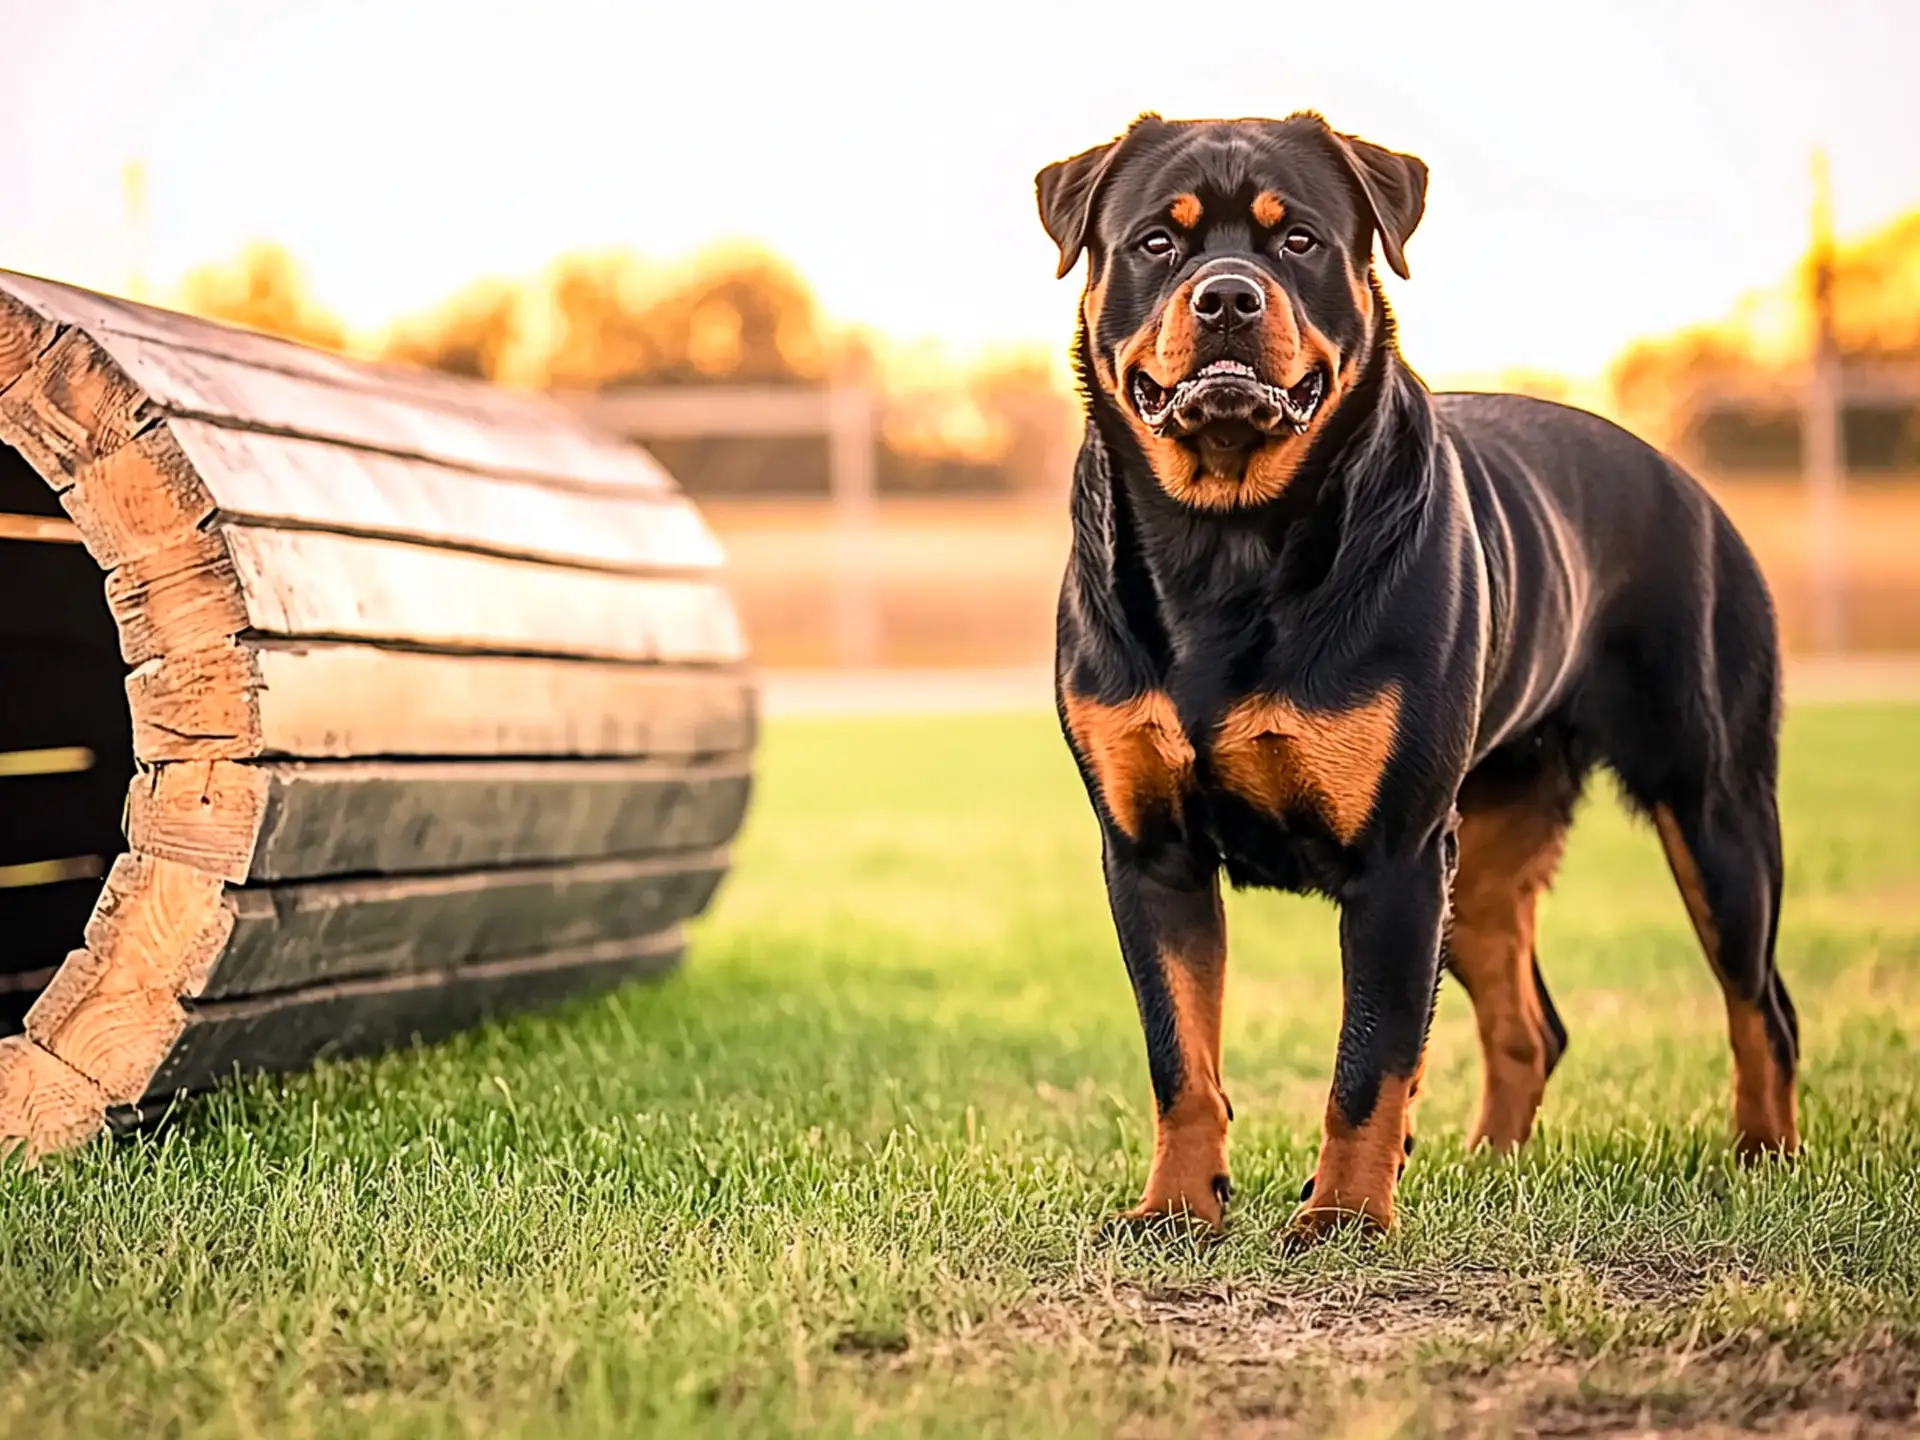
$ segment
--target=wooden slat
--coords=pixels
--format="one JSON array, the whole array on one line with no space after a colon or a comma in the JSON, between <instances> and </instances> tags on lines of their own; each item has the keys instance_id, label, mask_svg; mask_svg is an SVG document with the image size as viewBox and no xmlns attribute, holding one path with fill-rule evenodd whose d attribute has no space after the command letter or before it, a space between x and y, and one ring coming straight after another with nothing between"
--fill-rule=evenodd
<instances>
[{"instance_id":1,"label":"wooden slat","mask_svg":"<svg viewBox=\"0 0 1920 1440\"><path fill-rule=\"evenodd\" d=\"M32 367L0 393L0 440L18 450L41 476L60 489L84 468L120 448L160 415L146 390L84 333L67 329L38 358Z\"/></svg>"},{"instance_id":2,"label":"wooden slat","mask_svg":"<svg viewBox=\"0 0 1920 1440\"><path fill-rule=\"evenodd\" d=\"M4 284L0 284L0 392L29 369L56 336L57 324L50 316L7 293Z\"/></svg>"},{"instance_id":3,"label":"wooden slat","mask_svg":"<svg viewBox=\"0 0 1920 1440\"><path fill-rule=\"evenodd\" d=\"M686 664L731 664L746 658L746 640L729 595L715 580L625 575L567 568L361 537L245 526L223 526L129 561L108 576L106 591L128 664L137 665L166 653L209 649L244 633L292 639L366 640L435 649Z\"/></svg>"},{"instance_id":4,"label":"wooden slat","mask_svg":"<svg viewBox=\"0 0 1920 1440\"><path fill-rule=\"evenodd\" d=\"M81 1143L100 1129L108 1101L99 1087L23 1035L0 1039L0 1159L20 1148L29 1160Z\"/></svg>"},{"instance_id":5,"label":"wooden slat","mask_svg":"<svg viewBox=\"0 0 1920 1440\"><path fill-rule=\"evenodd\" d=\"M356 537L238 526L222 528L253 631L267 635L409 642L420 646L669 663L734 663L746 657L745 638L728 594L715 581L615 575ZM218 632L197 638L191 649L220 638Z\"/></svg>"},{"instance_id":6,"label":"wooden slat","mask_svg":"<svg viewBox=\"0 0 1920 1440\"><path fill-rule=\"evenodd\" d=\"M222 904L219 879L185 866L137 854L122 855L113 868L86 932L87 948L72 952L25 1016L28 1037L98 1085L111 1101L136 1100L186 1022L179 997L199 991L233 928L232 911Z\"/></svg>"},{"instance_id":7,"label":"wooden slat","mask_svg":"<svg viewBox=\"0 0 1920 1440\"><path fill-rule=\"evenodd\" d=\"M0 752L0 778L22 778L85 773L94 767L96 756L90 748L83 746L61 746Z\"/></svg>"},{"instance_id":8,"label":"wooden slat","mask_svg":"<svg viewBox=\"0 0 1920 1440\"><path fill-rule=\"evenodd\" d=\"M10 540L24 542L78 545L82 543L81 534L71 522L56 518L0 513L0 541Z\"/></svg>"},{"instance_id":9,"label":"wooden slat","mask_svg":"<svg viewBox=\"0 0 1920 1440\"><path fill-rule=\"evenodd\" d=\"M643 452L593 430L551 400L454 377L354 361L262 335L117 300L38 279L0 271L0 288L42 315L86 331L155 402L171 410L506 472L567 477L585 483L659 491L674 488L662 470Z\"/></svg>"},{"instance_id":10,"label":"wooden slat","mask_svg":"<svg viewBox=\"0 0 1920 1440\"><path fill-rule=\"evenodd\" d=\"M211 763L166 765L134 778L127 803L128 835L136 849L175 860L236 882L261 883L329 875L402 874L538 864L720 846L737 833L752 788L745 754L694 764L646 760L435 763L431 762Z\"/></svg>"},{"instance_id":11,"label":"wooden slat","mask_svg":"<svg viewBox=\"0 0 1920 1440\"><path fill-rule=\"evenodd\" d=\"M685 939L677 927L643 940L618 942L524 959L499 960L471 966L377 979L340 982L270 996L192 1004L183 1033L154 1075L147 1094L158 1102L179 1092L203 1089L238 1071L281 1071L303 1067L318 1057L359 1055L418 1039L439 1039L495 1015L609 989L633 978L661 974L678 963Z\"/></svg>"},{"instance_id":12,"label":"wooden slat","mask_svg":"<svg viewBox=\"0 0 1920 1440\"><path fill-rule=\"evenodd\" d=\"M59 500L76 524L95 563L109 570L156 552L188 542L198 535L215 513L215 503L192 459L181 450L168 424L160 422L122 446L78 468Z\"/></svg>"},{"instance_id":13,"label":"wooden slat","mask_svg":"<svg viewBox=\"0 0 1920 1440\"><path fill-rule=\"evenodd\" d=\"M747 749L755 731L752 683L740 672L511 657L448 655L349 645L280 646L270 642L250 642L218 650L168 657L142 666L127 677L137 758L149 762L260 757L337 758L396 756L684 756Z\"/></svg>"},{"instance_id":14,"label":"wooden slat","mask_svg":"<svg viewBox=\"0 0 1920 1440\"><path fill-rule=\"evenodd\" d=\"M671 486L664 473L639 450L602 438L558 411L559 424L520 428L478 406L470 411L434 408L387 388L343 389L314 379L147 340L105 332L96 341L155 402L169 411L335 441L497 473L538 477L556 475L626 491L660 492Z\"/></svg>"},{"instance_id":15,"label":"wooden slat","mask_svg":"<svg viewBox=\"0 0 1920 1440\"><path fill-rule=\"evenodd\" d=\"M412 538L504 555L629 570L708 570L722 563L721 548L690 501L678 493L613 499L557 478L533 480L499 477L332 443L229 428L198 420L170 419L154 432L200 475L212 500L227 517L397 538Z\"/></svg>"},{"instance_id":16,"label":"wooden slat","mask_svg":"<svg viewBox=\"0 0 1920 1440\"><path fill-rule=\"evenodd\" d=\"M654 858L414 877L334 880L229 891L226 901L236 914L231 940L199 995L207 999L294 989L343 978L407 974L556 949L569 949L650 935L701 912L726 870L726 852L709 850Z\"/></svg>"}]
</instances>

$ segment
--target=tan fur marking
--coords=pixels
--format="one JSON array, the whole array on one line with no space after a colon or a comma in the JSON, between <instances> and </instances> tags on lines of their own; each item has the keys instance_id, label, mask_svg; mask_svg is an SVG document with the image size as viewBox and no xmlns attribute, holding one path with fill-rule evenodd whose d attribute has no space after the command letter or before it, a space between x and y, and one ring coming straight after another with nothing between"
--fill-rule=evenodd
<instances>
[{"instance_id":1,"label":"tan fur marking","mask_svg":"<svg viewBox=\"0 0 1920 1440\"><path fill-rule=\"evenodd\" d=\"M1214 1189L1215 1178L1228 1175L1228 1107L1220 1079L1222 1005L1225 974L1224 921L1217 885L1213 895L1215 922L1211 935L1197 937L1178 953L1161 953L1159 961L1172 1003L1177 1040L1182 1057L1183 1085L1176 1101L1166 1114L1156 1116L1155 1151L1142 1200L1125 1218L1187 1215L1217 1230L1224 1224L1224 1205Z\"/></svg>"},{"instance_id":2,"label":"tan fur marking","mask_svg":"<svg viewBox=\"0 0 1920 1440\"><path fill-rule=\"evenodd\" d=\"M1370 272L1355 273L1349 264L1347 272L1350 288L1357 311L1368 323L1367 329L1371 330L1371 321L1373 310L1373 294L1369 278Z\"/></svg>"},{"instance_id":3,"label":"tan fur marking","mask_svg":"<svg viewBox=\"0 0 1920 1440\"><path fill-rule=\"evenodd\" d=\"M1351 843L1367 824L1396 738L1402 696L1398 686L1391 686L1364 704L1342 711L1308 711L1276 697L1251 697L1235 706L1220 723L1212 747L1213 765L1223 784L1263 812L1279 816L1301 807L1314 809L1343 843Z\"/></svg>"},{"instance_id":4,"label":"tan fur marking","mask_svg":"<svg viewBox=\"0 0 1920 1440\"><path fill-rule=\"evenodd\" d=\"M1719 937L1697 865L1685 841L1679 822L1667 806L1655 806L1654 820L1672 872L1702 946L1722 986L1734 1064L1735 1118L1738 1149L1748 1156L1771 1152L1793 1154L1799 1147L1795 1080L1783 1071L1772 1049L1762 1011L1738 995L1721 969L1719 957Z\"/></svg>"},{"instance_id":5,"label":"tan fur marking","mask_svg":"<svg viewBox=\"0 0 1920 1440\"><path fill-rule=\"evenodd\" d=\"M1270 191L1263 191L1256 196L1252 205L1252 216L1257 224L1268 229L1277 228L1285 218L1286 208L1284 203L1278 195Z\"/></svg>"},{"instance_id":6,"label":"tan fur marking","mask_svg":"<svg viewBox=\"0 0 1920 1440\"><path fill-rule=\"evenodd\" d=\"M1191 230L1199 224L1204 213L1202 203L1196 194L1183 193L1175 197L1170 207L1170 215L1174 222L1183 228Z\"/></svg>"},{"instance_id":7,"label":"tan fur marking","mask_svg":"<svg viewBox=\"0 0 1920 1440\"><path fill-rule=\"evenodd\" d=\"M1360 1127L1350 1125L1330 1096L1325 1117L1325 1132L1310 1197L1296 1211L1289 1229L1295 1238L1308 1241L1319 1238L1337 1226L1358 1221L1368 1229L1387 1230L1395 1224L1394 1195L1405 1154L1405 1137L1411 1133L1412 1107L1418 1091L1419 1075L1412 1077L1383 1077L1373 1111Z\"/></svg>"},{"instance_id":8,"label":"tan fur marking","mask_svg":"<svg viewBox=\"0 0 1920 1440\"><path fill-rule=\"evenodd\" d=\"M1565 829L1556 813L1518 806L1465 814L1459 828L1459 867L1453 889L1453 917L1448 950L1451 968L1464 985L1474 1005L1483 1058L1483 1088L1479 1117L1469 1140L1469 1148L1484 1144L1499 1153L1516 1149L1528 1140L1545 1089L1553 1041L1533 978L1538 898L1548 887L1563 852Z\"/></svg>"},{"instance_id":9,"label":"tan fur marking","mask_svg":"<svg viewBox=\"0 0 1920 1440\"><path fill-rule=\"evenodd\" d=\"M1191 777L1195 755L1169 697L1161 692L1146 692L1118 705L1108 705L1067 691L1064 702L1068 726L1081 755L1092 772L1103 801L1115 824L1131 838L1138 838L1144 818L1155 809L1178 811L1180 796Z\"/></svg>"}]
</instances>

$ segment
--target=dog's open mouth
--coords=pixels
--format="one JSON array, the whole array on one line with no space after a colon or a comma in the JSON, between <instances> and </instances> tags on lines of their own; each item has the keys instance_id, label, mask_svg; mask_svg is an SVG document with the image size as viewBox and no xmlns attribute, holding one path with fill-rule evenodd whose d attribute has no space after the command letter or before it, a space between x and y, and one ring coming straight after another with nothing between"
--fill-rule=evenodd
<instances>
[{"instance_id":1,"label":"dog's open mouth","mask_svg":"<svg viewBox=\"0 0 1920 1440\"><path fill-rule=\"evenodd\" d=\"M1251 366L1229 358L1212 362L1170 388L1163 387L1142 369L1134 370L1129 382L1130 398L1142 421L1158 436L1197 437L1219 443L1247 445L1288 428L1297 436L1308 430L1325 394L1325 371L1316 365L1296 384L1286 388L1263 381Z\"/></svg>"}]
</instances>

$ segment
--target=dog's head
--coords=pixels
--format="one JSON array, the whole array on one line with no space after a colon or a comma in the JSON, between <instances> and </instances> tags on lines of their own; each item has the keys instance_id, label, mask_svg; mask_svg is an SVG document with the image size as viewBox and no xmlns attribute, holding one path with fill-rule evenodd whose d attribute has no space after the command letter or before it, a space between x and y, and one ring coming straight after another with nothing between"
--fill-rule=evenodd
<instances>
[{"instance_id":1,"label":"dog's head","mask_svg":"<svg viewBox=\"0 0 1920 1440\"><path fill-rule=\"evenodd\" d=\"M1370 269L1374 235L1395 273L1407 276L1403 248L1424 209L1427 170L1421 161L1334 132L1315 115L1282 120L1171 122L1144 115L1121 138L1047 167L1036 177L1042 221L1060 249L1060 275L1066 276L1084 248L1090 255L1081 340L1087 379L1127 418L1163 490L1183 504L1212 510L1255 504L1278 497L1351 387L1383 321Z\"/></svg>"}]
</instances>

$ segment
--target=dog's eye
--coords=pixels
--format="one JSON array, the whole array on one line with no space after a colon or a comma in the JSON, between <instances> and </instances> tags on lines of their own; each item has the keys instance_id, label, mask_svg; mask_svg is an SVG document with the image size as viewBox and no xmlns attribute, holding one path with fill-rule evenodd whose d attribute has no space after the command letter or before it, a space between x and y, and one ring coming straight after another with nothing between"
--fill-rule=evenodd
<instances>
[{"instance_id":1,"label":"dog's eye","mask_svg":"<svg viewBox=\"0 0 1920 1440\"><path fill-rule=\"evenodd\" d=\"M1176 242L1170 234L1163 230L1153 230L1143 237L1140 242L1140 248L1148 255L1159 258L1171 255L1176 248Z\"/></svg>"},{"instance_id":2,"label":"dog's eye","mask_svg":"<svg viewBox=\"0 0 1920 1440\"><path fill-rule=\"evenodd\" d=\"M1288 253L1299 255L1307 253L1316 247L1318 243L1314 236L1303 229L1295 228L1288 232L1282 242L1283 247Z\"/></svg>"}]
</instances>

